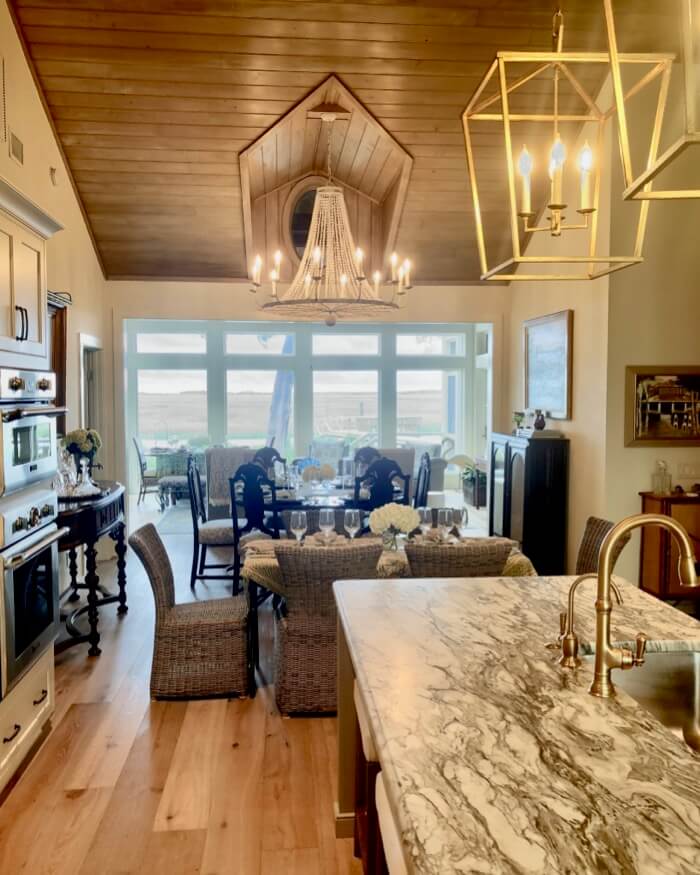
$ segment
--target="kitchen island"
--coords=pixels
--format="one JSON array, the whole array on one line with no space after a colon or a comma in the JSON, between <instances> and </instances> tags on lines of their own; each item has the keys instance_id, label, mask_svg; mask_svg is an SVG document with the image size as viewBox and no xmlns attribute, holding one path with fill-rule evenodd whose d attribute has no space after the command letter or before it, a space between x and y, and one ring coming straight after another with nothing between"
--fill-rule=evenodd
<instances>
[{"instance_id":1,"label":"kitchen island","mask_svg":"<svg viewBox=\"0 0 700 875\"><path fill-rule=\"evenodd\" d=\"M568 672L558 665L558 651L546 648L556 637L572 577L459 580L346 581L334 584L339 616L339 776L336 821L338 834L348 834L352 821L355 738L352 685L355 678L366 706L395 825L402 836L404 856L410 873L462 873L697 873L700 869L700 758L626 694L605 701L588 695L592 665ZM648 650L700 649L700 623L618 580L626 604L612 609L613 640L632 643L638 631L648 634ZM585 653L595 637L595 580L580 585L576 601L576 627Z\"/></svg>"}]
</instances>

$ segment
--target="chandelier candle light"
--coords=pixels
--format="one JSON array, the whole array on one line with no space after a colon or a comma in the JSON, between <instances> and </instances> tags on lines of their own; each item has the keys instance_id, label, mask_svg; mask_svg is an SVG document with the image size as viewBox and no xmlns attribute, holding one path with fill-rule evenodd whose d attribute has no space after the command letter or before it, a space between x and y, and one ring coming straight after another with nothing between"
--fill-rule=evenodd
<instances>
[{"instance_id":1,"label":"chandelier candle light","mask_svg":"<svg viewBox=\"0 0 700 875\"><path fill-rule=\"evenodd\" d=\"M269 273L269 298L260 308L274 317L315 320L322 319L329 326L335 325L338 318L360 319L397 310L402 298L411 287L412 264L409 259L400 259L397 253L392 253L389 260L390 280L384 281L381 270L374 270L369 280L365 273L365 252L354 243L342 187L333 183L331 164L331 132L335 114L328 112L321 115L322 122L327 126L328 149L327 183L317 189L306 245L297 271L289 287L282 293L278 293L283 257L281 250L274 251L273 266ZM253 293L262 288L263 260L259 253L254 259L250 272Z\"/></svg>"}]
</instances>

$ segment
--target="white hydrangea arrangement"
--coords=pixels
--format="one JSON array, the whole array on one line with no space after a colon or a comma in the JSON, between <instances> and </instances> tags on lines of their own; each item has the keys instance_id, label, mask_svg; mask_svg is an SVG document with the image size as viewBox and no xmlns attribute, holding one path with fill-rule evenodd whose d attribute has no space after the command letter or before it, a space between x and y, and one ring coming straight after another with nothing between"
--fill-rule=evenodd
<instances>
[{"instance_id":1,"label":"white hydrangea arrangement","mask_svg":"<svg viewBox=\"0 0 700 875\"><path fill-rule=\"evenodd\" d=\"M389 503L371 512L369 519L369 525L372 533L384 535L386 532L394 536L400 533L408 534L418 528L420 520L418 513L415 509L407 505L402 505L395 503Z\"/></svg>"}]
</instances>

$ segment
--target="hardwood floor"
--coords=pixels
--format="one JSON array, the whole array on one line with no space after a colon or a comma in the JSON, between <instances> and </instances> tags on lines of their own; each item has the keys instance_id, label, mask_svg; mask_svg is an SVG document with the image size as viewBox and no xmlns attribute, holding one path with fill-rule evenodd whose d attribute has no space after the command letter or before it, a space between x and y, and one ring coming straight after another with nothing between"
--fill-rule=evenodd
<instances>
[{"instance_id":1,"label":"hardwood floor","mask_svg":"<svg viewBox=\"0 0 700 875\"><path fill-rule=\"evenodd\" d=\"M335 839L333 808L335 769L335 718L281 718L274 704L274 691L265 678L270 664L272 619L268 611L261 614L262 673L258 679L261 686L255 699L181 702L151 702L148 694L153 620L152 595L139 562L131 555L128 562L129 614L120 621L112 605L101 610L102 656L91 660L82 646L62 653L56 662L57 708L50 734L0 808L0 872L33 875L126 875L133 873L166 873L170 875L279 875L283 873L359 875L362 866L352 856L352 841ZM188 579L191 548L187 536L166 534L165 539L176 573L178 601L190 599ZM198 597L216 597L223 592L211 583L198 586ZM113 562L99 566L103 581L112 582Z\"/></svg>"}]
</instances>

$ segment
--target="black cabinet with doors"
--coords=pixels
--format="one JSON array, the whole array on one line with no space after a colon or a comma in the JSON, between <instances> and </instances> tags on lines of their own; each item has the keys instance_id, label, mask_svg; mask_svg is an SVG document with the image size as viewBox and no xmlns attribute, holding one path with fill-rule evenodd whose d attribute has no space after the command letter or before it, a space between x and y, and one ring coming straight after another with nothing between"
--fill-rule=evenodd
<instances>
[{"instance_id":1,"label":"black cabinet with doors","mask_svg":"<svg viewBox=\"0 0 700 875\"><path fill-rule=\"evenodd\" d=\"M508 537L519 542L523 553L530 558L539 575L565 574L566 568L567 506L569 439L553 437L517 437L509 435L493 434L491 443L489 531L491 535Z\"/></svg>"}]
</instances>

